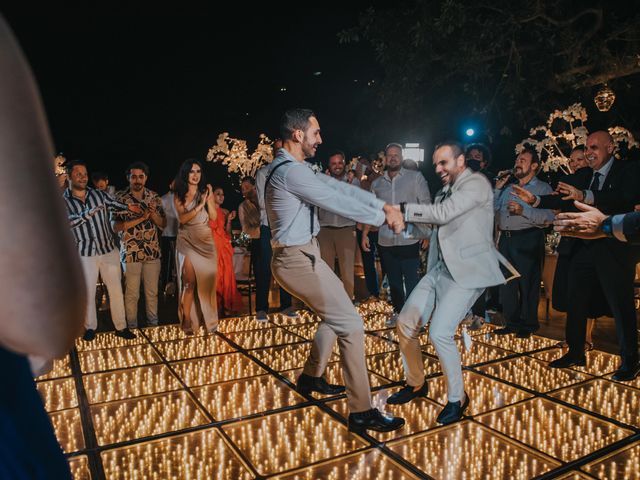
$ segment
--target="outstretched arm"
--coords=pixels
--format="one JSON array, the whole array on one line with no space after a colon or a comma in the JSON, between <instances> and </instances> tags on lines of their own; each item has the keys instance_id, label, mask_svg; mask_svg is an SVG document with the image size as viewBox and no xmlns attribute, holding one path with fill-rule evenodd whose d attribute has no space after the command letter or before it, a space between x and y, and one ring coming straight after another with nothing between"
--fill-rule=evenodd
<instances>
[{"instance_id":1,"label":"outstretched arm","mask_svg":"<svg viewBox=\"0 0 640 480\"><path fill-rule=\"evenodd\" d=\"M379 204L380 202L374 194L364 190L358 186L341 181L339 181L326 174L319 173L315 176L324 183L325 183L333 189L338 191L343 194L367 205L372 206L375 208L379 208Z\"/></svg>"},{"instance_id":2,"label":"outstretched arm","mask_svg":"<svg viewBox=\"0 0 640 480\"><path fill-rule=\"evenodd\" d=\"M339 182L327 176L316 175L309 169L303 166L294 165L286 170L285 179L287 190L306 202L358 222L378 226L385 222L384 201L378 199L372 194L356 187L343 182ZM348 186L348 190L343 189Z\"/></svg>"}]
</instances>

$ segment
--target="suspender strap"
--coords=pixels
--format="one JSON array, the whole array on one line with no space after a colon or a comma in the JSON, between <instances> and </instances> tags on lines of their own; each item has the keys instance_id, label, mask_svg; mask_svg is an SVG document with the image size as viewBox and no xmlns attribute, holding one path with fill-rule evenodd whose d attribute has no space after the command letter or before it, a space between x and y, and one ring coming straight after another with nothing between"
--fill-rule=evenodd
<instances>
[{"instance_id":1,"label":"suspender strap","mask_svg":"<svg viewBox=\"0 0 640 480\"><path fill-rule=\"evenodd\" d=\"M281 163L277 165L272 169L267 177L265 182L264 193L264 201L265 207L266 209L267 201L267 189L270 183L272 177L276 170L282 166L288 163L293 163L289 160L286 160ZM267 214L267 223L269 223L268 216Z\"/></svg>"},{"instance_id":2,"label":"suspender strap","mask_svg":"<svg viewBox=\"0 0 640 480\"><path fill-rule=\"evenodd\" d=\"M266 208L267 200L267 188L273 175L278 168L288 163L293 163L289 160L285 160L279 164L274 167L269 174L265 182L264 195L264 202ZM310 234L313 238L314 219L314 215L315 205L310 205Z\"/></svg>"},{"instance_id":3,"label":"suspender strap","mask_svg":"<svg viewBox=\"0 0 640 480\"><path fill-rule=\"evenodd\" d=\"M265 190L264 194L265 206L266 204L266 196L267 186L268 186L273 175L277 169L286 164L291 163L293 163L289 160L286 160L281 163L277 165L272 169L267 178L265 184Z\"/></svg>"}]
</instances>

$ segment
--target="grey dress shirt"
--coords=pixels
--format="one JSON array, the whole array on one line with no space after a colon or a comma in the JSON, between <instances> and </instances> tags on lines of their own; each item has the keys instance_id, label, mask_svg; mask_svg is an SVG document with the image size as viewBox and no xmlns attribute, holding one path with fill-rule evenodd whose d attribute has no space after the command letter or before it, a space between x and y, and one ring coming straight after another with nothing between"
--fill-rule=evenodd
<instances>
[{"instance_id":1,"label":"grey dress shirt","mask_svg":"<svg viewBox=\"0 0 640 480\"><path fill-rule=\"evenodd\" d=\"M291 162L277 168L268 185L264 182L258 186L258 196L265 198L266 211L272 234L272 247L304 245L310 242L320 229L315 206L359 222L378 226L384 223L385 217L382 207L386 204L374 195L350 184L338 181L326 175L315 175L308 163L297 161L286 149L280 149L275 159L263 172L265 180L273 169L287 160Z\"/></svg>"},{"instance_id":2,"label":"grey dress shirt","mask_svg":"<svg viewBox=\"0 0 640 480\"><path fill-rule=\"evenodd\" d=\"M401 168L397 175L390 179L387 171L372 183L371 190L377 197L392 205L397 205L403 202L410 204L431 204L431 198L428 185L424 177L421 172L409 170ZM408 238L402 234L395 234L389 226L386 225L380 228L378 236L378 243L382 246L388 247L395 246L401 246L415 244L419 240Z\"/></svg>"}]
</instances>

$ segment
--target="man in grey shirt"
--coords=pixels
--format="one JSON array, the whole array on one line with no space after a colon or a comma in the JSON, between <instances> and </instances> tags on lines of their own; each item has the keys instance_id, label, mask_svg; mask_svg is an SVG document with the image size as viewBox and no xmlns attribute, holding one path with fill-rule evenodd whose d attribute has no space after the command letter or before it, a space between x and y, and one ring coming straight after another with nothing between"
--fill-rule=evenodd
<instances>
[{"instance_id":1,"label":"man in grey shirt","mask_svg":"<svg viewBox=\"0 0 640 480\"><path fill-rule=\"evenodd\" d=\"M395 315L401 311L406 299L419 281L418 269L420 264L420 242L415 239L407 238L400 234L396 234L389 226L384 226L379 229L378 238L379 250L384 270L387 276L391 292L391 299ZM372 183L371 190L377 197L392 205L403 203L422 204L431 204L431 199L428 184L420 171L408 170L402 167L403 157L401 144L391 143L385 149L385 162L386 172ZM363 238L362 247L365 252L369 250L367 234L368 230L366 226L363 232ZM392 319L391 324L396 324Z\"/></svg>"},{"instance_id":2,"label":"man in grey shirt","mask_svg":"<svg viewBox=\"0 0 640 480\"><path fill-rule=\"evenodd\" d=\"M516 281L510 282L500 287L500 296L507 327L496 330L496 334L501 335L514 333L520 338L527 338L539 328L538 317L538 307L545 237L543 228L553 222L554 214L551 210L533 208L518 198L513 192L512 186L508 182L512 175L500 171L494 192L494 209L496 213L496 222L500 235L498 245L499 250L515 267L522 276ZM525 149L516 158L513 175L517 181L518 185L535 195L546 195L552 192L550 185L536 178L540 163L537 152L531 149Z\"/></svg>"},{"instance_id":3,"label":"man in grey shirt","mask_svg":"<svg viewBox=\"0 0 640 480\"><path fill-rule=\"evenodd\" d=\"M320 229L318 237L322 259L333 269L337 256L342 281L349 298L354 299L354 282L355 240L355 222L350 219L323 209L318 209ZM359 186L359 181L355 178L350 181L345 168L345 154L341 151L337 151L329 156L329 175L336 180Z\"/></svg>"},{"instance_id":4,"label":"man in grey shirt","mask_svg":"<svg viewBox=\"0 0 640 480\"><path fill-rule=\"evenodd\" d=\"M304 159L313 157L318 146L322 143L319 124L312 110L294 109L284 113L280 126L284 143L273 162L267 167L264 189L259 188L259 195L265 198L266 211L272 234L273 259L271 264L274 278L288 291L302 300L321 317L310 355L297 382L297 391L306 396L315 391L325 394L336 394L343 391L343 387L328 384L323 375L336 340L339 346L350 414L348 420L350 430L361 432L367 429L379 431L392 431L404 426L404 419L384 415L372 406L364 348L364 324L337 276L321 257L316 236L319 230L316 206L359 222L379 226L385 222L401 229L404 224L400 212L368 192L325 175L315 175Z\"/></svg>"}]
</instances>

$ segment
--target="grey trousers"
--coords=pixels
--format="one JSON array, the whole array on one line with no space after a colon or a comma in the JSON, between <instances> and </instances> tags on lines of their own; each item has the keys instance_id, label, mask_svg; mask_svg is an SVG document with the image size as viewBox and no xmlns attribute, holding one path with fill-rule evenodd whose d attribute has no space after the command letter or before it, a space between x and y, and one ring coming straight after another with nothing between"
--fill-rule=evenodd
<instances>
[{"instance_id":1,"label":"grey trousers","mask_svg":"<svg viewBox=\"0 0 640 480\"><path fill-rule=\"evenodd\" d=\"M349 410L353 413L366 411L372 408L369 381L365 357L364 342L365 337L363 321L357 312L340 281L331 268L322 260L317 240L313 239L308 245L274 248L271 266L273 275L279 284L290 293L304 302L322 318L314 338L311 351L303 370L305 374L316 377L323 375L334 345L337 339L339 348L341 365L346 388Z\"/></svg>"},{"instance_id":2,"label":"grey trousers","mask_svg":"<svg viewBox=\"0 0 640 480\"><path fill-rule=\"evenodd\" d=\"M333 269L335 262L337 256L339 266L341 279L348 296L352 299L354 298L354 267L356 246L355 227L351 226L339 228L322 227L317 237L319 243L322 259Z\"/></svg>"},{"instance_id":3,"label":"grey trousers","mask_svg":"<svg viewBox=\"0 0 640 480\"><path fill-rule=\"evenodd\" d=\"M411 293L397 319L397 331L407 384L415 387L423 384L425 375L423 359L419 339L419 331L428 321L431 315L429 337L438 355L447 383L448 402L460 401L464 395L464 388L461 367L461 359L454 337L456 330L468 311L484 289L468 289L460 287L453 279L441 260L422 279Z\"/></svg>"}]
</instances>

